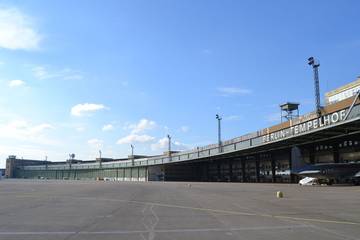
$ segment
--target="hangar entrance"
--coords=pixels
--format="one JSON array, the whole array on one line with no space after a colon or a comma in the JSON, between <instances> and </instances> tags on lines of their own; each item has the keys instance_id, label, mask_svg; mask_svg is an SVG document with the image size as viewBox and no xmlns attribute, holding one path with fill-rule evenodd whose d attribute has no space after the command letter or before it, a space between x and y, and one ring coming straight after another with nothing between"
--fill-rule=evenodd
<instances>
[{"instance_id":1,"label":"hangar entrance","mask_svg":"<svg viewBox=\"0 0 360 240\"><path fill-rule=\"evenodd\" d=\"M281 151L271 155L270 153L240 157L231 157L219 159L207 159L202 161L182 163L175 163L162 166L162 176L161 180L168 181L197 181L220 182L290 182L290 163L291 157L288 151ZM152 171L150 166L148 172Z\"/></svg>"},{"instance_id":2,"label":"hangar entrance","mask_svg":"<svg viewBox=\"0 0 360 240\"><path fill-rule=\"evenodd\" d=\"M221 182L256 182L297 183L300 179L291 173L291 160L295 158L300 158L308 164L333 163L360 162L360 134L321 141L302 145L297 147L268 151L261 153L242 156L229 156L218 159L205 159L201 161L193 162L167 164L162 166L162 180L169 181L198 181Z\"/></svg>"}]
</instances>

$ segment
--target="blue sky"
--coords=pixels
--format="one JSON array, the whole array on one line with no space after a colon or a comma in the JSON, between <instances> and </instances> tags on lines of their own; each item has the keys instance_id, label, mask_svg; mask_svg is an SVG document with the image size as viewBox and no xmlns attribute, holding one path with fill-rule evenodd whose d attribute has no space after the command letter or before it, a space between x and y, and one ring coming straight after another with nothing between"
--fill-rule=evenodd
<instances>
[{"instance_id":1,"label":"blue sky","mask_svg":"<svg viewBox=\"0 0 360 240\"><path fill-rule=\"evenodd\" d=\"M59 161L66 159L69 153L75 153L78 159L88 159L96 157L100 148L104 157L124 157L130 154L130 144L135 144L135 154L161 154L167 146L165 136L169 133L174 141L172 148L182 150L217 142L217 125L215 113L222 115L223 139L228 139L261 129L279 122L279 104L288 101L300 102L300 112L305 113L314 109L312 72L307 63L307 57L316 56L321 61L320 74L322 96L327 91L352 81L359 76L360 37L358 11L360 5L358 1L196 1L185 0L181 1L41 1L0 1L0 167L4 166L6 157L12 153L20 157Z\"/></svg>"}]
</instances>

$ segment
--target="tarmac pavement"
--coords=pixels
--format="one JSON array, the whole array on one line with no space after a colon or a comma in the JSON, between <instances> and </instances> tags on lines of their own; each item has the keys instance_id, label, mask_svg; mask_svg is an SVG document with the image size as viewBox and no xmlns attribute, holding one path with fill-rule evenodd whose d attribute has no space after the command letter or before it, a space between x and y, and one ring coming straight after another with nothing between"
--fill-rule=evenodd
<instances>
[{"instance_id":1,"label":"tarmac pavement","mask_svg":"<svg viewBox=\"0 0 360 240\"><path fill-rule=\"evenodd\" d=\"M121 182L46 180L31 180L8 179L0 181L0 239L37 239L141 239L179 239L190 240L248 239L307 239L329 240L336 239L360 239L360 187L350 186L302 186L286 184L230 183L144 182ZM276 191L284 192L284 198L276 198Z\"/></svg>"}]
</instances>

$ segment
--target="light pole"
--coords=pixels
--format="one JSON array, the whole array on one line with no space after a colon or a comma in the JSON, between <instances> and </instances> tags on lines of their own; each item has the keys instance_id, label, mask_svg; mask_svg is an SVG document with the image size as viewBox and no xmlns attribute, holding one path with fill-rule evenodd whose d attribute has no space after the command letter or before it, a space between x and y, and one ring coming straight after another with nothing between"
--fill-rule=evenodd
<instances>
[{"instance_id":1,"label":"light pole","mask_svg":"<svg viewBox=\"0 0 360 240\"><path fill-rule=\"evenodd\" d=\"M168 150L170 156L171 153L171 137L168 133L167 137L168 139Z\"/></svg>"},{"instance_id":2,"label":"light pole","mask_svg":"<svg viewBox=\"0 0 360 240\"><path fill-rule=\"evenodd\" d=\"M69 154L69 159L70 157L69 162L69 170L71 171L68 171L68 179L70 179L71 174L72 162L75 158L75 154L73 153L71 154Z\"/></svg>"},{"instance_id":3,"label":"light pole","mask_svg":"<svg viewBox=\"0 0 360 240\"><path fill-rule=\"evenodd\" d=\"M168 139L168 153L169 161L172 161L171 146L171 137L168 133L167 137Z\"/></svg>"},{"instance_id":4,"label":"light pole","mask_svg":"<svg viewBox=\"0 0 360 240\"><path fill-rule=\"evenodd\" d=\"M130 147L131 145L131 156L130 157L132 162L132 166L134 166L134 147L131 143Z\"/></svg>"},{"instance_id":5,"label":"light pole","mask_svg":"<svg viewBox=\"0 0 360 240\"><path fill-rule=\"evenodd\" d=\"M218 115L220 114L216 114L216 118L218 121L218 143L219 151L220 153L222 149L221 148L222 143L221 142L221 122L222 118Z\"/></svg>"},{"instance_id":6,"label":"light pole","mask_svg":"<svg viewBox=\"0 0 360 240\"><path fill-rule=\"evenodd\" d=\"M72 161L74 157L72 156L75 154L69 154L69 167L71 170Z\"/></svg>"},{"instance_id":7,"label":"light pole","mask_svg":"<svg viewBox=\"0 0 360 240\"><path fill-rule=\"evenodd\" d=\"M308 64L313 67L314 77L315 96L315 99L316 111L319 117L321 114L320 96L319 78L319 74L318 69L320 65L319 61L313 57L309 57L311 58L308 58Z\"/></svg>"},{"instance_id":8,"label":"light pole","mask_svg":"<svg viewBox=\"0 0 360 240\"><path fill-rule=\"evenodd\" d=\"M99 150L99 166L101 169L102 165L102 152L103 151Z\"/></svg>"}]
</instances>

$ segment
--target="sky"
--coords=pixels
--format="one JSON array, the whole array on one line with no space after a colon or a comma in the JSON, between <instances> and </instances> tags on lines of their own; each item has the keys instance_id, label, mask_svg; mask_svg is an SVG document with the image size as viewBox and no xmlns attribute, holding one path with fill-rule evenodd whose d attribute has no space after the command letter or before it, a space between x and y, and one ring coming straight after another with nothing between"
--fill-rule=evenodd
<instances>
[{"instance_id":1,"label":"sky","mask_svg":"<svg viewBox=\"0 0 360 240\"><path fill-rule=\"evenodd\" d=\"M229 139L262 129L280 122L279 104L289 101L300 102L300 114L314 110L314 91L312 69L307 64L308 57L313 56L320 60L320 89L323 102L324 93L356 79L359 75L360 35L358 11L360 7L360 1L299 1L171 0L95 0L91 1L81 0L44 0L20 1L0 1L0 168L5 166L5 161L8 155L32 159L47 159L51 161L62 161L68 158L70 153L75 153L77 159L93 159L99 156L100 149L103 157L123 158L131 154L130 144L134 144L134 154L153 155L166 151L167 143L166 134L172 135L172 150L185 150L218 142L216 113L222 116L222 140Z\"/></svg>"}]
</instances>

